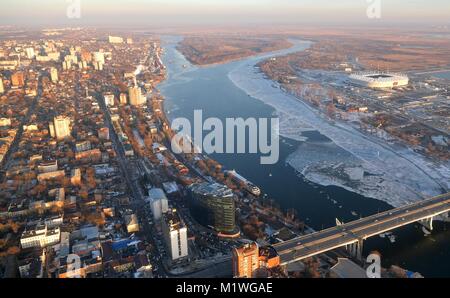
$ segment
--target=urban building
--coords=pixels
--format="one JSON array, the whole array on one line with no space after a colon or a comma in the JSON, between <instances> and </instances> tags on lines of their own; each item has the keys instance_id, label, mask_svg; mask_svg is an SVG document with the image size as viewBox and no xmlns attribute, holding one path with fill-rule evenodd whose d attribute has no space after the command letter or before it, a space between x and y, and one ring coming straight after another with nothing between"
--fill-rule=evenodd
<instances>
[{"instance_id":1,"label":"urban building","mask_svg":"<svg viewBox=\"0 0 450 298\"><path fill-rule=\"evenodd\" d=\"M81 160L100 161L101 159L101 151L97 148L95 149L89 150L75 153L75 159L77 160Z\"/></svg>"},{"instance_id":2,"label":"urban building","mask_svg":"<svg viewBox=\"0 0 450 298\"><path fill-rule=\"evenodd\" d=\"M280 257L276 250L273 246L265 246L259 248L259 264L260 268L262 268L271 269L279 266L280 264Z\"/></svg>"},{"instance_id":3,"label":"urban building","mask_svg":"<svg viewBox=\"0 0 450 298\"><path fill-rule=\"evenodd\" d=\"M102 70L105 63L105 53L103 52L94 52L92 64L93 64L95 70Z\"/></svg>"},{"instance_id":4,"label":"urban building","mask_svg":"<svg viewBox=\"0 0 450 298\"><path fill-rule=\"evenodd\" d=\"M153 216L154 220L157 221L161 219L164 213L165 213L169 210L168 205L168 200L163 190L158 188L153 188L149 190L149 196L151 209Z\"/></svg>"},{"instance_id":5,"label":"urban building","mask_svg":"<svg viewBox=\"0 0 450 298\"><path fill-rule=\"evenodd\" d=\"M127 102L127 97L126 93L122 93L120 94L120 98L119 100L121 105L125 105L129 102Z\"/></svg>"},{"instance_id":6,"label":"urban building","mask_svg":"<svg viewBox=\"0 0 450 298\"><path fill-rule=\"evenodd\" d=\"M93 61L96 62L101 62L103 65L105 62L105 56L103 52L94 52L93 55Z\"/></svg>"},{"instance_id":7,"label":"urban building","mask_svg":"<svg viewBox=\"0 0 450 298\"><path fill-rule=\"evenodd\" d=\"M265 275L269 276L272 268L274 269L280 266L280 257L274 246L264 246L260 247L255 241L251 243L247 243L240 247L234 248L232 252L232 264L234 277L241 278L251 278L265 276Z\"/></svg>"},{"instance_id":8,"label":"urban building","mask_svg":"<svg viewBox=\"0 0 450 298\"><path fill-rule=\"evenodd\" d=\"M235 222L235 204L233 192L227 187L221 184L204 182L204 183L191 185L189 189L189 207L192 215L202 225L210 227L220 233L229 234L235 234L238 232Z\"/></svg>"},{"instance_id":9,"label":"urban building","mask_svg":"<svg viewBox=\"0 0 450 298\"><path fill-rule=\"evenodd\" d=\"M140 87L136 86L132 87L129 87L128 91L129 95L129 101L130 105L137 106L144 104L146 101L146 99L144 95L142 95L142 92Z\"/></svg>"},{"instance_id":10,"label":"urban building","mask_svg":"<svg viewBox=\"0 0 450 298\"><path fill-rule=\"evenodd\" d=\"M51 161L41 162L38 166L38 172L41 173L46 173L53 172L58 170L58 164L57 160L53 160L55 161Z\"/></svg>"},{"instance_id":11,"label":"urban building","mask_svg":"<svg viewBox=\"0 0 450 298\"><path fill-rule=\"evenodd\" d=\"M103 70L103 66L104 64L100 62L95 62L94 64L94 68L95 70L99 70L99 71Z\"/></svg>"},{"instance_id":12,"label":"urban building","mask_svg":"<svg viewBox=\"0 0 450 298\"><path fill-rule=\"evenodd\" d=\"M71 184L75 186L81 185L81 170L78 168L71 170Z\"/></svg>"},{"instance_id":13,"label":"urban building","mask_svg":"<svg viewBox=\"0 0 450 298\"><path fill-rule=\"evenodd\" d=\"M58 81L58 72L56 68L52 67L50 70L51 80L53 83L57 83Z\"/></svg>"},{"instance_id":14,"label":"urban building","mask_svg":"<svg viewBox=\"0 0 450 298\"><path fill-rule=\"evenodd\" d=\"M24 74L23 72L15 72L11 77L11 82L13 87L23 87L25 85Z\"/></svg>"},{"instance_id":15,"label":"urban building","mask_svg":"<svg viewBox=\"0 0 450 298\"><path fill-rule=\"evenodd\" d=\"M67 55L64 57L64 61L72 62L70 63L72 64L78 64L78 57L75 55Z\"/></svg>"},{"instance_id":16,"label":"urban building","mask_svg":"<svg viewBox=\"0 0 450 298\"><path fill-rule=\"evenodd\" d=\"M70 126L70 119L67 117L63 116L59 116L54 118L54 131L55 135L58 140L62 140L68 137L70 137L71 133Z\"/></svg>"},{"instance_id":17,"label":"urban building","mask_svg":"<svg viewBox=\"0 0 450 298\"><path fill-rule=\"evenodd\" d=\"M71 61L64 61L63 60L62 65L63 70L67 70L71 69L72 66Z\"/></svg>"},{"instance_id":18,"label":"urban building","mask_svg":"<svg viewBox=\"0 0 450 298\"><path fill-rule=\"evenodd\" d=\"M65 172L64 170L61 170L57 171L50 172L44 173L42 173L37 176L38 181L40 182L50 180L57 179L65 177Z\"/></svg>"},{"instance_id":19,"label":"urban building","mask_svg":"<svg viewBox=\"0 0 450 298\"><path fill-rule=\"evenodd\" d=\"M41 222L33 226L27 228L22 234L20 241L22 248L29 248L38 247L42 248L51 245L59 243L60 239L60 227L53 228L49 228L45 223Z\"/></svg>"},{"instance_id":20,"label":"urban building","mask_svg":"<svg viewBox=\"0 0 450 298\"><path fill-rule=\"evenodd\" d=\"M81 152L91 150L91 142L89 141L84 141L80 142L77 142L75 145L76 152Z\"/></svg>"},{"instance_id":21,"label":"urban building","mask_svg":"<svg viewBox=\"0 0 450 298\"><path fill-rule=\"evenodd\" d=\"M184 257L188 256L187 229L181 218L174 208L173 209L164 214L163 217L162 229L165 241L170 253L172 260L177 260Z\"/></svg>"},{"instance_id":22,"label":"urban building","mask_svg":"<svg viewBox=\"0 0 450 298\"><path fill-rule=\"evenodd\" d=\"M366 270L347 258L338 258L338 262L330 269L330 276L334 278L367 278L367 274Z\"/></svg>"},{"instance_id":23,"label":"urban building","mask_svg":"<svg viewBox=\"0 0 450 298\"><path fill-rule=\"evenodd\" d=\"M136 215L134 214L128 214L124 216L125 222L127 228L127 232L130 233L132 233L139 232L139 228L140 230L138 219Z\"/></svg>"},{"instance_id":24,"label":"urban building","mask_svg":"<svg viewBox=\"0 0 450 298\"><path fill-rule=\"evenodd\" d=\"M56 137L54 124L55 123L51 122L49 124L49 133L52 138L55 138Z\"/></svg>"},{"instance_id":25,"label":"urban building","mask_svg":"<svg viewBox=\"0 0 450 298\"><path fill-rule=\"evenodd\" d=\"M35 52L34 48L30 47L25 49L27 58L30 59L31 59L35 58L36 54L35 56Z\"/></svg>"},{"instance_id":26,"label":"urban building","mask_svg":"<svg viewBox=\"0 0 450 298\"><path fill-rule=\"evenodd\" d=\"M6 127L11 126L11 119L9 118L0 118L0 127Z\"/></svg>"},{"instance_id":27,"label":"urban building","mask_svg":"<svg viewBox=\"0 0 450 298\"><path fill-rule=\"evenodd\" d=\"M121 37L114 36L110 36L108 37L109 43L115 44L119 43L123 43L123 38Z\"/></svg>"},{"instance_id":28,"label":"urban building","mask_svg":"<svg viewBox=\"0 0 450 298\"><path fill-rule=\"evenodd\" d=\"M4 93L5 90L4 89L3 79L0 77L0 94Z\"/></svg>"},{"instance_id":29,"label":"urban building","mask_svg":"<svg viewBox=\"0 0 450 298\"><path fill-rule=\"evenodd\" d=\"M88 51L83 49L81 52L81 59L83 62L90 63L92 60L92 54Z\"/></svg>"},{"instance_id":30,"label":"urban building","mask_svg":"<svg viewBox=\"0 0 450 298\"><path fill-rule=\"evenodd\" d=\"M105 105L108 106L114 106L115 102L115 98L114 94L110 93L105 93L104 96Z\"/></svg>"},{"instance_id":31,"label":"urban building","mask_svg":"<svg viewBox=\"0 0 450 298\"><path fill-rule=\"evenodd\" d=\"M242 247L234 248L232 252L232 256L233 276L239 278L252 278L255 272L260 268L259 263L259 248L258 243L254 242L252 243L246 244Z\"/></svg>"},{"instance_id":32,"label":"urban building","mask_svg":"<svg viewBox=\"0 0 450 298\"><path fill-rule=\"evenodd\" d=\"M100 128L98 132L98 137L102 140L109 140L110 138L109 128L105 127L101 128Z\"/></svg>"}]
</instances>

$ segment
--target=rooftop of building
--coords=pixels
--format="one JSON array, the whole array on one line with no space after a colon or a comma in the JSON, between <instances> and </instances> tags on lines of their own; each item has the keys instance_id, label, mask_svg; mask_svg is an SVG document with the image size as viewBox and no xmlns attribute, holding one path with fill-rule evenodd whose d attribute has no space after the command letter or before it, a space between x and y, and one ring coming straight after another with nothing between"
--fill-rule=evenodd
<instances>
[{"instance_id":1,"label":"rooftop of building","mask_svg":"<svg viewBox=\"0 0 450 298\"><path fill-rule=\"evenodd\" d=\"M338 263L331 268L330 271L340 278L367 278L367 274L365 270L352 261L346 258L338 258Z\"/></svg>"},{"instance_id":2,"label":"rooftop of building","mask_svg":"<svg viewBox=\"0 0 450 298\"><path fill-rule=\"evenodd\" d=\"M247 243L242 246L235 249L238 254L241 255L247 255L257 253L257 252L259 248L258 244L255 242L251 242L253 243Z\"/></svg>"},{"instance_id":3,"label":"rooftop of building","mask_svg":"<svg viewBox=\"0 0 450 298\"><path fill-rule=\"evenodd\" d=\"M270 246L263 246L265 247L260 247L259 251L259 255L260 257L264 257L268 259L271 259L278 256L278 254L274 247Z\"/></svg>"},{"instance_id":4,"label":"rooftop of building","mask_svg":"<svg viewBox=\"0 0 450 298\"><path fill-rule=\"evenodd\" d=\"M168 225L171 231L173 230L177 230L182 228L185 227L184 223L181 218L180 216L175 209L171 209L173 210L170 210L163 215L164 222Z\"/></svg>"},{"instance_id":5,"label":"rooftop of building","mask_svg":"<svg viewBox=\"0 0 450 298\"><path fill-rule=\"evenodd\" d=\"M151 188L148 192L149 198L152 200L167 199L167 198L163 190L164 189L156 188Z\"/></svg>"},{"instance_id":6,"label":"rooftop of building","mask_svg":"<svg viewBox=\"0 0 450 298\"><path fill-rule=\"evenodd\" d=\"M203 182L205 183L195 184L191 186L191 191L198 194L217 197L232 197L233 193L231 189L226 186L222 184L217 183L213 183Z\"/></svg>"}]
</instances>

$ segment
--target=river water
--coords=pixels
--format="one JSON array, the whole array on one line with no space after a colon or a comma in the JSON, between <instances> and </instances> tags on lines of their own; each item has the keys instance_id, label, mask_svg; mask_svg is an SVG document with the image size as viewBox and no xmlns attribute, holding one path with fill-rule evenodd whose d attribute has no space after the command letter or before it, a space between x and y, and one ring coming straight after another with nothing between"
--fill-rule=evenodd
<instances>
[{"instance_id":1,"label":"river water","mask_svg":"<svg viewBox=\"0 0 450 298\"><path fill-rule=\"evenodd\" d=\"M442 79L450 80L450 71L445 71L443 72L439 72L434 74L434 76Z\"/></svg>"},{"instance_id":2,"label":"river water","mask_svg":"<svg viewBox=\"0 0 450 298\"><path fill-rule=\"evenodd\" d=\"M250 154L213 154L212 157L229 169L233 169L260 187L284 209L295 208L302 219L309 225L318 230L335 225L335 218L345 222L392 208L388 203L360 195L337 186L323 186L306 181L286 162L298 154L298 150L306 148L309 153L317 152L319 156L334 156L338 158L351 158L350 154L334 144L330 139L313 129L306 127L301 134L305 139L282 136L280 140L280 161L273 165L260 165L260 155ZM231 73L245 64L253 65L262 59L305 49L309 46L309 42L299 42L293 48L239 61L207 67L197 67L190 64L175 48L179 38L173 37L164 37L163 42L165 53L163 60L168 69L168 79L158 87L166 99L165 108L169 118L184 117L193 121L193 110L202 109L203 118L216 117L225 121L225 118L269 118L277 115L274 108L251 96L235 85L230 78ZM383 265L399 265L412 271L417 271L428 277L450 276L450 231L447 224L436 223L433 234L425 237L420 226L412 225L393 231L396 238L394 244L387 238L373 237L365 242L365 254L377 249L382 255ZM280 126L290 124L281 122Z\"/></svg>"}]
</instances>

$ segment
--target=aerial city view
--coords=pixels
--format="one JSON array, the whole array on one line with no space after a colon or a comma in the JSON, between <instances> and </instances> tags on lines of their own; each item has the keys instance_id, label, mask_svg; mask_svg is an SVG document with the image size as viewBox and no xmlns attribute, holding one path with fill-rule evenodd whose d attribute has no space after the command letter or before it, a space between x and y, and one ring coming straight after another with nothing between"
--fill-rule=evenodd
<instances>
[{"instance_id":1,"label":"aerial city view","mask_svg":"<svg viewBox=\"0 0 450 298\"><path fill-rule=\"evenodd\" d=\"M211 287L189 284L182 280L218 278L298 279L313 278L395 278L400 279L450 277L450 5L447 0L415 1L399 0L291 1L155 0L115 1L92 0L3 0L0 15L0 278L79 278L172 279L178 281L177 292L213 292ZM258 291L270 291L270 284L262 283ZM229 293L238 289L224 287L215 290Z\"/></svg>"}]
</instances>

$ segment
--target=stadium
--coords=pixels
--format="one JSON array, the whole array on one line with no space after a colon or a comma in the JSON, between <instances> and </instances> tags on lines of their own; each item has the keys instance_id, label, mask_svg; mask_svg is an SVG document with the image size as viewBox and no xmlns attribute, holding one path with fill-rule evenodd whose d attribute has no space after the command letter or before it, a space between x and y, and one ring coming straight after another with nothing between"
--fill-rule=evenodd
<instances>
[{"instance_id":1,"label":"stadium","mask_svg":"<svg viewBox=\"0 0 450 298\"><path fill-rule=\"evenodd\" d=\"M405 86L409 84L409 79L407 75L398 73L376 72L363 72L359 73L350 74L349 78L351 83L361 86L376 89L391 88Z\"/></svg>"}]
</instances>

